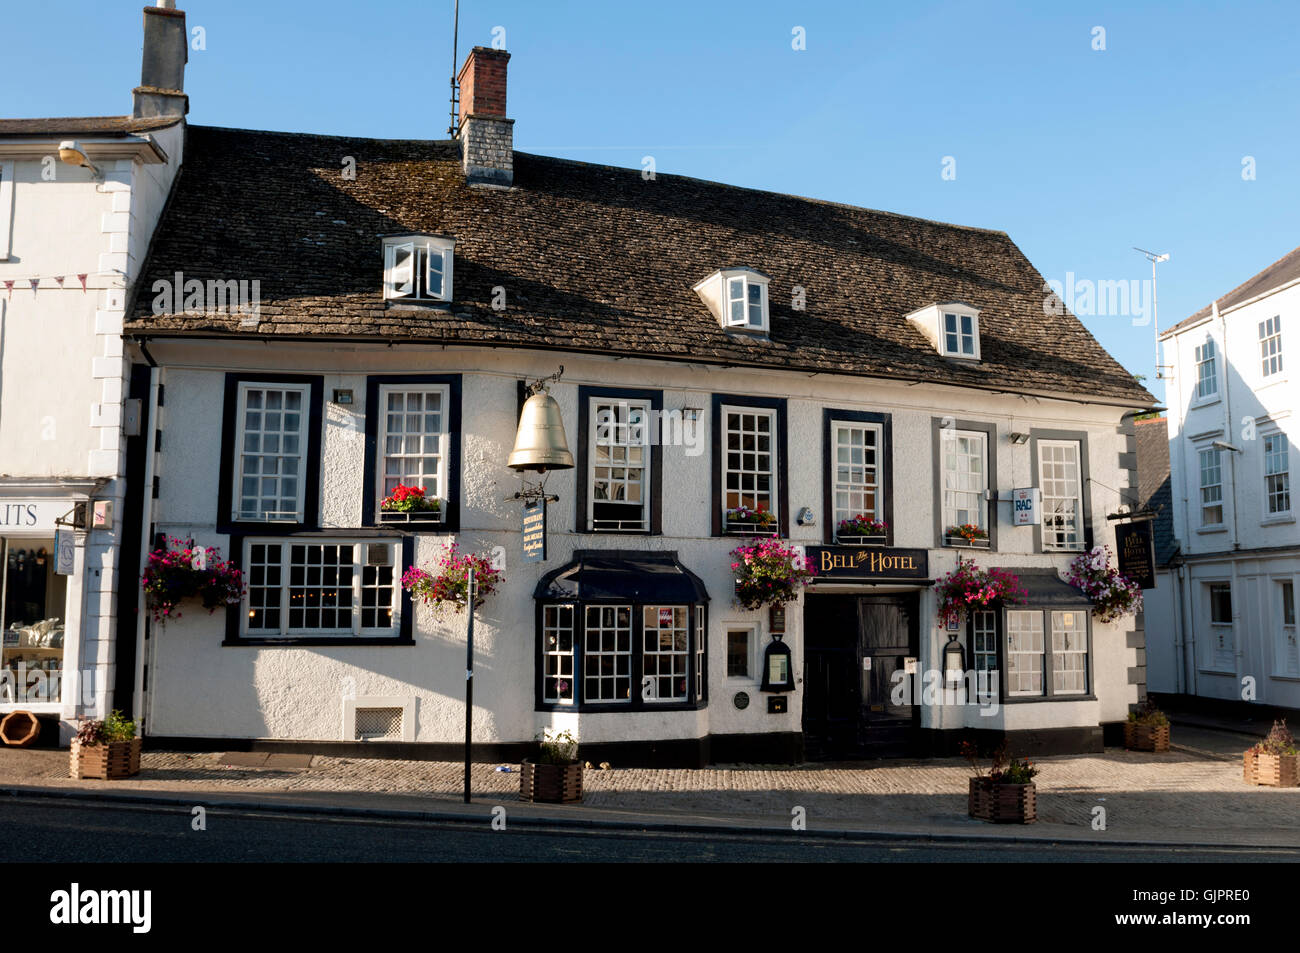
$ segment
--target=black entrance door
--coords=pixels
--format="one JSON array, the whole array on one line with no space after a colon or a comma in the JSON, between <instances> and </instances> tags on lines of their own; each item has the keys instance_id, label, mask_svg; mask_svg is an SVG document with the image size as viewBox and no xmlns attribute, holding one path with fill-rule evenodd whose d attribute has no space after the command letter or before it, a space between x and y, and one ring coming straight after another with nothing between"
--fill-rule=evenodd
<instances>
[{"instance_id":1,"label":"black entrance door","mask_svg":"<svg viewBox=\"0 0 1300 953\"><path fill-rule=\"evenodd\" d=\"M804 620L804 695L803 724L806 756L811 760L903 755L909 751L918 711L896 687L918 655L917 594L898 595L862 596L847 594L809 594L806 598Z\"/></svg>"}]
</instances>

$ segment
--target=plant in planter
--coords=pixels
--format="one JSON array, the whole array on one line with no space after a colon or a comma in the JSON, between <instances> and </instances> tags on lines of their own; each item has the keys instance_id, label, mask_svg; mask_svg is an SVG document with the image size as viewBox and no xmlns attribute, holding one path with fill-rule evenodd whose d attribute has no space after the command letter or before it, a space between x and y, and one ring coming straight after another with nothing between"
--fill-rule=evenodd
<instances>
[{"instance_id":1,"label":"plant in planter","mask_svg":"<svg viewBox=\"0 0 1300 953\"><path fill-rule=\"evenodd\" d=\"M949 545L962 545L974 548L987 548L989 544L989 536L987 531L973 524L950 525L945 531L945 543Z\"/></svg>"},{"instance_id":2,"label":"plant in planter","mask_svg":"<svg viewBox=\"0 0 1300 953\"><path fill-rule=\"evenodd\" d=\"M946 626L951 623L959 623L970 608L1023 604L1029 595L1020 585L1018 577L1011 573L995 568L982 570L971 560L962 560L959 556L957 569L940 577L935 586L940 626Z\"/></svg>"},{"instance_id":3,"label":"plant in planter","mask_svg":"<svg viewBox=\"0 0 1300 953\"><path fill-rule=\"evenodd\" d=\"M244 589L242 574L231 562L221 560L219 550L214 547L197 547L191 542L172 537L169 541L171 547L158 548L149 554L142 580L148 606L156 623L180 617L179 604L186 599L198 596L210 614L227 605L237 604L242 600Z\"/></svg>"},{"instance_id":4,"label":"plant in planter","mask_svg":"<svg viewBox=\"0 0 1300 953\"><path fill-rule=\"evenodd\" d=\"M738 507L726 510L725 523L728 531L750 532L756 534L770 533L774 536L777 531L777 522L775 514L761 505L756 508L751 508L743 504Z\"/></svg>"},{"instance_id":5,"label":"plant in planter","mask_svg":"<svg viewBox=\"0 0 1300 953\"><path fill-rule=\"evenodd\" d=\"M536 762L526 759L520 765L520 800L558 803L574 803L582 800L584 764L577 759L578 743L570 731L553 732L547 728L537 738L540 751Z\"/></svg>"},{"instance_id":6,"label":"plant in planter","mask_svg":"<svg viewBox=\"0 0 1300 953\"><path fill-rule=\"evenodd\" d=\"M428 499L425 495L425 487L407 486L399 483L390 495L381 500L381 521L437 521L441 515L441 501L437 499Z\"/></svg>"},{"instance_id":7,"label":"plant in planter","mask_svg":"<svg viewBox=\"0 0 1300 953\"><path fill-rule=\"evenodd\" d=\"M493 567L489 558L480 554L459 552L458 545L453 539L442 556L435 571L431 572L415 566L408 568L401 579L403 588L436 610L450 606L457 613L463 612L467 602L468 570L472 567L474 571L475 589L474 609L479 609L494 592L502 573Z\"/></svg>"},{"instance_id":8,"label":"plant in planter","mask_svg":"<svg viewBox=\"0 0 1300 953\"><path fill-rule=\"evenodd\" d=\"M1068 582L1088 595L1093 604L1092 614L1099 622L1111 622L1136 612L1142 607L1142 591L1139 584L1120 574L1116 568L1110 566L1110 551L1108 547L1099 546L1086 553L1081 553L1071 562L1067 577Z\"/></svg>"},{"instance_id":9,"label":"plant in planter","mask_svg":"<svg viewBox=\"0 0 1300 953\"><path fill-rule=\"evenodd\" d=\"M71 746L70 757L71 777L79 779L89 778L118 779L137 774L140 769L141 739L135 736L136 727L134 721L125 718L119 710L114 710L105 720L88 720L81 723Z\"/></svg>"},{"instance_id":10,"label":"plant in planter","mask_svg":"<svg viewBox=\"0 0 1300 953\"><path fill-rule=\"evenodd\" d=\"M888 525L886 521L869 517L864 514L859 514L851 518L841 520L837 528L836 537L839 542L850 545L882 545L887 541Z\"/></svg>"},{"instance_id":11,"label":"plant in planter","mask_svg":"<svg viewBox=\"0 0 1300 953\"><path fill-rule=\"evenodd\" d=\"M968 813L971 817L995 823L1032 823L1036 821L1036 786L1032 779L1040 772L1029 760L1008 757L1005 743L993 753L988 773L984 773L976 746L969 742L962 742L960 751L974 770L974 776L969 779L968 800Z\"/></svg>"},{"instance_id":12,"label":"plant in planter","mask_svg":"<svg viewBox=\"0 0 1300 953\"><path fill-rule=\"evenodd\" d=\"M1149 697L1134 711L1130 712L1124 727L1125 737L1125 747L1130 750L1158 752L1166 752L1170 750L1170 724L1166 715L1158 709Z\"/></svg>"},{"instance_id":13,"label":"plant in planter","mask_svg":"<svg viewBox=\"0 0 1300 953\"><path fill-rule=\"evenodd\" d=\"M1300 750L1293 735L1286 726L1285 720L1275 721L1267 737L1243 754L1243 777L1245 782L1252 784L1287 787L1300 786Z\"/></svg>"},{"instance_id":14,"label":"plant in planter","mask_svg":"<svg viewBox=\"0 0 1300 953\"><path fill-rule=\"evenodd\" d=\"M765 605L782 604L796 600L801 589L815 577L816 571L798 551L777 539L771 539L742 544L732 551L731 568L736 575L735 590L736 602L747 609L758 609Z\"/></svg>"}]
</instances>

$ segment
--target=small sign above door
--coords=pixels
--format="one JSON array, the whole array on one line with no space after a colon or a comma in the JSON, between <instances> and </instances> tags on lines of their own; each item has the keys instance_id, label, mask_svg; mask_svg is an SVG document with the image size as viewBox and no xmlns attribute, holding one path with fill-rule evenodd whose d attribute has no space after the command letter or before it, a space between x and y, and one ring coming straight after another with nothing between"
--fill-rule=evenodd
<instances>
[{"instance_id":1,"label":"small sign above door","mask_svg":"<svg viewBox=\"0 0 1300 953\"><path fill-rule=\"evenodd\" d=\"M817 578L829 581L876 581L898 579L928 579L928 551L924 549L874 548L834 546L808 546L807 556L817 573Z\"/></svg>"}]
</instances>

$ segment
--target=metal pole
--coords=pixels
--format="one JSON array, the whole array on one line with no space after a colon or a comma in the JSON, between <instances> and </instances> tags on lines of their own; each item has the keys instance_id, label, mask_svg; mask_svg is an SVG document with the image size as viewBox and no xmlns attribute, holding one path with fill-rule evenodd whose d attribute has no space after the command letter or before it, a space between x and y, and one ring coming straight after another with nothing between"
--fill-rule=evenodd
<instances>
[{"instance_id":1,"label":"metal pole","mask_svg":"<svg viewBox=\"0 0 1300 953\"><path fill-rule=\"evenodd\" d=\"M449 137L455 138L457 121L458 101L456 79L458 62L458 32L459 0L456 0L455 5L453 33L453 59L450 83L451 91L451 99L450 122L448 133Z\"/></svg>"},{"instance_id":2,"label":"metal pole","mask_svg":"<svg viewBox=\"0 0 1300 953\"><path fill-rule=\"evenodd\" d=\"M471 800L471 750L472 728L473 688L474 630L474 570L472 564L467 569L468 626L467 631L466 684L465 733L464 772L464 788L463 795L464 803L468 804Z\"/></svg>"},{"instance_id":3,"label":"metal pole","mask_svg":"<svg viewBox=\"0 0 1300 953\"><path fill-rule=\"evenodd\" d=\"M1158 299L1156 270L1157 260L1152 257L1153 293L1153 331L1154 335L1156 380L1162 379L1160 356L1160 348L1158 326Z\"/></svg>"}]
</instances>

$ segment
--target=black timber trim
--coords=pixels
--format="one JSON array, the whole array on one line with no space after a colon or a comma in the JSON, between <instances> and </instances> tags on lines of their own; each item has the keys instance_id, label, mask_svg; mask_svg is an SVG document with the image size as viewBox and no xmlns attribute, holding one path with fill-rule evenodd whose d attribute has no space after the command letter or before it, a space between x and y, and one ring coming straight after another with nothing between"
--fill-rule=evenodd
<instances>
[{"instance_id":1,"label":"black timber trim","mask_svg":"<svg viewBox=\"0 0 1300 953\"><path fill-rule=\"evenodd\" d=\"M835 450L833 439L833 424L837 422L878 424L881 428L881 445L877 462L878 485L877 493L883 497L881 508L883 518L888 524L885 544L893 547L895 538L893 501L894 497L892 430L892 415L887 413L842 410L828 407L823 409L823 517L825 522L824 541L826 545L835 545L836 532L834 490Z\"/></svg>"},{"instance_id":2,"label":"black timber trim","mask_svg":"<svg viewBox=\"0 0 1300 953\"><path fill-rule=\"evenodd\" d=\"M462 376L458 374L445 375L383 375L367 376L366 383L364 475L361 524L366 527L376 526L379 498L377 490L378 440L382 410L379 406L380 387L388 385L408 385L415 387L426 385L440 385L448 387L446 467L447 485L444 492L442 521L424 524L414 523L402 525L409 532L452 533L459 531L462 454Z\"/></svg>"},{"instance_id":3,"label":"black timber trim","mask_svg":"<svg viewBox=\"0 0 1300 953\"><path fill-rule=\"evenodd\" d=\"M283 535L319 529L323 403L323 376L262 373L229 372L225 375L221 446L220 477L217 499L216 531L221 534L240 535ZM308 405L305 409L307 446L304 472L299 476L304 482L304 513L302 522L234 520L232 516L233 488L238 427L238 391L241 383L290 384L308 384Z\"/></svg>"},{"instance_id":4,"label":"black timber trim","mask_svg":"<svg viewBox=\"0 0 1300 953\"><path fill-rule=\"evenodd\" d=\"M787 398L769 398L741 395L714 393L711 400L712 406L711 448L712 454L712 536L741 535L726 533L723 526L722 501L722 476L723 460L722 433L723 429L722 410L723 405L775 411L777 426L777 471L778 531L781 538L789 538L787 406Z\"/></svg>"},{"instance_id":5,"label":"black timber trim","mask_svg":"<svg viewBox=\"0 0 1300 953\"><path fill-rule=\"evenodd\" d=\"M598 535L662 535L662 426L663 390L637 389L580 385L578 391L577 471L575 475L575 533ZM651 495L648 501L649 509L648 531L595 531L588 526L592 516L588 499L590 460L590 405L592 398L622 399L648 402L653 412L653 421L647 421L646 432L650 438L647 448L650 456ZM661 431L657 434L650 430L652 426Z\"/></svg>"},{"instance_id":6,"label":"black timber trim","mask_svg":"<svg viewBox=\"0 0 1300 953\"><path fill-rule=\"evenodd\" d=\"M281 638L246 637L241 633L245 612L243 602L226 608L224 647L328 646L343 649L355 646L414 646L414 607L411 595L400 583L402 566L414 565L414 536L370 529L360 532L344 530L293 535L287 538L272 537L279 541L329 544L331 540L352 538L359 539L394 540L399 543L397 549L398 559L394 568L394 586L398 587L401 618L397 637L339 637L293 636ZM230 536L229 562L243 570L243 548L246 538L266 538L266 533L249 533ZM282 571L289 572L286 565Z\"/></svg>"}]
</instances>

